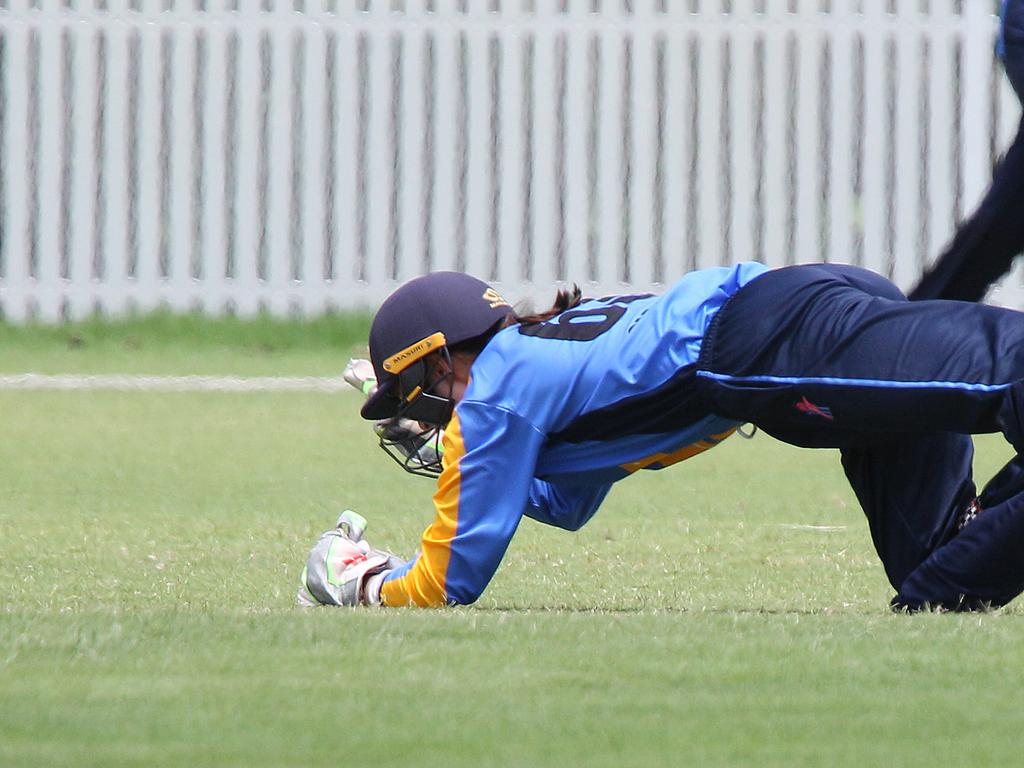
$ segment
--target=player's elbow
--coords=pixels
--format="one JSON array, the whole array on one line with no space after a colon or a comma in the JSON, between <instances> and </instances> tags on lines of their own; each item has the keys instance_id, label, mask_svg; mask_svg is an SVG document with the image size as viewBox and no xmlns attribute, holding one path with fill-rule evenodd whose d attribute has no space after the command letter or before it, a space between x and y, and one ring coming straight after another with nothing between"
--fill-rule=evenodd
<instances>
[{"instance_id":1,"label":"player's elbow","mask_svg":"<svg viewBox=\"0 0 1024 768\"><path fill-rule=\"evenodd\" d=\"M452 590L450 589L448 593L448 605L472 605L479 599L483 592L483 587L478 588L463 588Z\"/></svg>"},{"instance_id":2,"label":"player's elbow","mask_svg":"<svg viewBox=\"0 0 1024 768\"><path fill-rule=\"evenodd\" d=\"M486 588L489 578L475 569L462 569L461 573L454 575L450 573L445 587L448 603L452 605L471 605L478 600Z\"/></svg>"}]
</instances>

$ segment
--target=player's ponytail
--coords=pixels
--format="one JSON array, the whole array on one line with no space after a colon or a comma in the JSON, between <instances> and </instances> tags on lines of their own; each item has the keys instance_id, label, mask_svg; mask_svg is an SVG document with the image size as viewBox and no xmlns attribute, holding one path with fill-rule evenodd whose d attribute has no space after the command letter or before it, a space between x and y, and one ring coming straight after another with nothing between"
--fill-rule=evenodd
<instances>
[{"instance_id":1,"label":"player's ponytail","mask_svg":"<svg viewBox=\"0 0 1024 768\"><path fill-rule=\"evenodd\" d=\"M502 329L516 325L529 325L544 322L561 313L575 307L581 303L582 299L581 289L573 283L572 290L559 289L557 293L554 303L547 311L522 315L512 311L502 320L496 323L484 333L453 345L449 345L448 349L450 354L464 353L474 356L479 353L495 334Z\"/></svg>"},{"instance_id":2,"label":"player's ponytail","mask_svg":"<svg viewBox=\"0 0 1024 768\"><path fill-rule=\"evenodd\" d=\"M516 315L512 324L528 325L542 323L561 313L578 306L582 300L581 289L574 283L571 290L558 289L554 303L551 308L543 312L523 315Z\"/></svg>"}]
</instances>

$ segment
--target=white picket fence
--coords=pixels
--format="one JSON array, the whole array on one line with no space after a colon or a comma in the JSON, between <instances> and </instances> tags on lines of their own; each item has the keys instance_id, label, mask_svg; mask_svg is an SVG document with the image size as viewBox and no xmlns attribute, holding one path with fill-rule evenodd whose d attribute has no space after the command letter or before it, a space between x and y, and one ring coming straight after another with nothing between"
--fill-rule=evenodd
<instances>
[{"instance_id":1,"label":"white picket fence","mask_svg":"<svg viewBox=\"0 0 1024 768\"><path fill-rule=\"evenodd\" d=\"M578 281L589 294L655 287L697 267L757 259L773 265L826 259L866 265L909 285L986 188L994 161L1016 128L1020 108L993 59L994 0L146 0L0 0L0 308L7 319L57 319L165 306L180 310L303 313L377 304L399 281L432 269L463 268L495 282L513 298L533 294L546 303L555 280ZM1016 274L999 299L1024 306Z\"/></svg>"}]
</instances>

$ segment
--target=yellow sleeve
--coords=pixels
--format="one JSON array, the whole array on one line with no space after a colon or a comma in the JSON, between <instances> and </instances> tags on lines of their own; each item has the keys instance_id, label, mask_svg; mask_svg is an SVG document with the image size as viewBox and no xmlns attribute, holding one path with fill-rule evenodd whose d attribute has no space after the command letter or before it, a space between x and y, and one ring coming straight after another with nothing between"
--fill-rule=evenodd
<instances>
[{"instance_id":1,"label":"yellow sleeve","mask_svg":"<svg viewBox=\"0 0 1024 768\"><path fill-rule=\"evenodd\" d=\"M409 565L391 574L381 587L381 601L386 606L404 606L437 607L447 605L446 578L452 543L457 533L459 496L461 480L459 466L460 460L465 451L458 418L455 414L445 431L444 440L443 467L433 499L436 518L423 534L420 553Z\"/></svg>"}]
</instances>

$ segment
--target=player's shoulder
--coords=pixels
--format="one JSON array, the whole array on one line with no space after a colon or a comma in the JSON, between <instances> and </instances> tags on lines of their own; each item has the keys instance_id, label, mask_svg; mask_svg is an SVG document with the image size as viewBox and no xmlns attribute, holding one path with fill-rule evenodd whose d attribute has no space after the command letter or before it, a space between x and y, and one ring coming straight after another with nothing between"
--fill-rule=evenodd
<instances>
[{"instance_id":1,"label":"player's shoulder","mask_svg":"<svg viewBox=\"0 0 1024 768\"><path fill-rule=\"evenodd\" d=\"M731 295L771 268L759 262L741 262L733 265L707 268L688 272L672 285L666 293L667 297L690 293L702 294L723 293Z\"/></svg>"},{"instance_id":2,"label":"player's shoulder","mask_svg":"<svg viewBox=\"0 0 1024 768\"><path fill-rule=\"evenodd\" d=\"M558 406L556 402L572 389L578 363L569 355L559 352L556 345L531 343L532 339L521 333L520 326L512 326L501 331L483 348L472 365L470 383L466 396L480 403L507 409L537 423L545 420L537 414Z\"/></svg>"}]
</instances>

